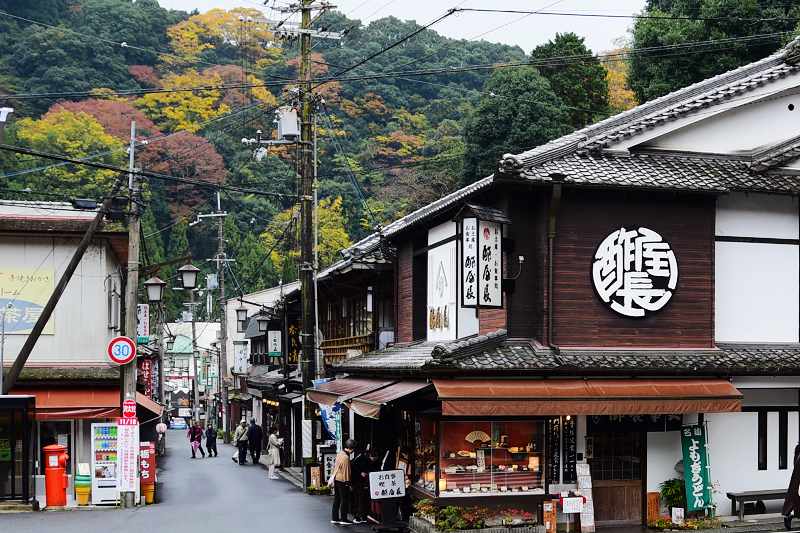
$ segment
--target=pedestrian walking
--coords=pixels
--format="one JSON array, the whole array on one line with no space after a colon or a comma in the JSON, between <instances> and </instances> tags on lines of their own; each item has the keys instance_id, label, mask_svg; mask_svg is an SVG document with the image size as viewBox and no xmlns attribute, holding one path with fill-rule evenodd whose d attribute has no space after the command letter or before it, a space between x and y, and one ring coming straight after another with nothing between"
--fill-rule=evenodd
<instances>
[{"instance_id":1,"label":"pedestrian walking","mask_svg":"<svg viewBox=\"0 0 800 533\"><path fill-rule=\"evenodd\" d=\"M190 442L192 449L192 454L191 458L196 458L196 453L198 448L204 459L205 457L205 453L203 449L201 444L203 436L203 432L201 428L197 425L196 421L192 421L191 426L187 434L187 438L191 441Z\"/></svg>"},{"instance_id":2,"label":"pedestrian walking","mask_svg":"<svg viewBox=\"0 0 800 533\"><path fill-rule=\"evenodd\" d=\"M248 429L248 440L251 457L254 465L259 464L262 446L263 436L262 428L256 423L255 418L250 418L250 425Z\"/></svg>"},{"instance_id":3,"label":"pedestrian walking","mask_svg":"<svg viewBox=\"0 0 800 533\"><path fill-rule=\"evenodd\" d=\"M378 450L373 448L364 452L353 460L351 466L353 482L353 489L351 501L351 513L354 517L353 522L355 524L366 523L369 510L369 504L370 500L369 491L369 473L381 470L380 469Z\"/></svg>"},{"instance_id":4,"label":"pedestrian walking","mask_svg":"<svg viewBox=\"0 0 800 533\"><path fill-rule=\"evenodd\" d=\"M217 448L216 444L217 432L213 428L213 426L210 422L207 426L207 429L205 433L206 441L206 447L208 452L209 458L213 456L218 456Z\"/></svg>"},{"instance_id":5,"label":"pedestrian walking","mask_svg":"<svg viewBox=\"0 0 800 533\"><path fill-rule=\"evenodd\" d=\"M800 465L798 464L800 459L800 444L799 442L794 451L794 463L793 470L781 514L784 516L784 523L787 530L791 530L791 522L797 515L800 511Z\"/></svg>"},{"instance_id":6,"label":"pedestrian walking","mask_svg":"<svg viewBox=\"0 0 800 533\"><path fill-rule=\"evenodd\" d=\"M350 494L353 488L351 473L350 453L351 455L357 446L357 442L352 439L348 439L345 443L344 448L337 456L335 461L333 470L334 486L334 496L332 508L332 516L331 523L347 525L354 523L348 517Z\"/></svg>"},{"instance_id":7,"label":"pedestrian walking","mask_svg":"<svg viewBox=\"0 0 800 533\"><path fill-rule=\"evenodd\" d=\"M246 420L242 419L234 434L233 443L237 446L238 452L238 464L242 465L246 463L247 452L248 448L248 429Z\"/></svg>"},{"instance_id":8,"label":"pedestrian walking","mask_svg":"<svg viewBox=\"0 0 800 533\"><path fill-rule=\"evenodd\" d=\"M280 449L284 443L284 439L277 436L278 432L278 427L272 426L269 431L270 433L268 438L267 455L266 463L269 467L269 479L279 479L279 477L275 475L275 466L281 464L280 453Z\"/></svg>"}]
</instances>

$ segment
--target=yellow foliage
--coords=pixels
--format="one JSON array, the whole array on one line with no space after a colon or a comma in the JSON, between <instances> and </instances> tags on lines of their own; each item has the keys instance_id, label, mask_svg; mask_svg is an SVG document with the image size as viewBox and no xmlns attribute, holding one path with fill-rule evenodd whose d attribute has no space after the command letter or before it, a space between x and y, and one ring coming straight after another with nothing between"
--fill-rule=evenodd
<instances>
[{"instance_id":1,"label":"yellow foliage","mask_svg":"<svg viewBox=\"0 0 800 533\"><path fill-rule=\"evenodd\" d=\"M601 58L601 64L606 68L607 74L606 78L609 86L609 103L612 110L616 113L631 109L637 105L633 91L627 87L627 78L628 62L624 54L628 51L627 47L604 52Z\"/></svg>"},{"instance_id":2,"label":"yellow foliage","mask_svg":"<svg viewBox=\"0 0 800 533\"><path fill-rule=\"evenodd\" d=\"M213 89L197 89L190 91L183 91L152 93L146 95L130 103L143 111L163 130L168 132L182 130L193 132L198 130L201 123L217 116L231 112L229 106L220 102L220 91ZM195 87L205 85L220 85L223 81L220 75L204 76L191 69L184 74L169 74L161 80L164 88L176 88Z\"/></svg>"},{"instance_id":3,"label":"yellow foliage","mask_svg":"<svg viewBox=\"0 0 800 533\"><path fill-rule=\"evenodd\" d=\"M170 47L175 57L163 55L158 59L174 68L184 68L197 59L203 50L216 48L227 45L235 45L238 49L238 57L245 57L250 62L257 64L265 61L269 63L282 60L282 52L276 47L264 47L275 38L266 24L239 21L240 17L253 20L262 19L264 15L259 9L238 7L230 10L213 9L205 13L192 16L187 20L169 28L166 33L170 39Z\"/></svg>"},{"instance_id":4,"label":"yellow foliage","mask_svg":"<svg viewBox=\"0 0 800 533\"><path fill-rule=\"evenodd\" d=\"M94 160L114 166L126 166L126 157L124 151L111 152L125 145L119 139L105 133L102 127L92 116L82 112L75 114L63 108L58 112L50 112L40 120L25 118L18 121L18 140L22 146L75 159L97 154L107 154ZM44 169L30 177L28 183L33 190L55 190L71 192L76 195L101 196L106 193L118 172L110 170L102 170L82 165L62 165Z\"/></svg>"},{"instance_id":5,"label":"yellow foliage","mask_svg":"<svg viewBox=\"0 0 800 533\"><path fill-rule=\"evenodd\" d=\"M344 220L341 196L333 200L329 198L320 200L318 208L319 243L319 253L320 269L324 269L340 259L340 251L353 244L344 228ZM299 217L294 223L294 227L289 231L295 235L293 240L289 234L280 244L274 246L278 239L299 208L293 207L280 213L274 217L274 224L268 226L266 231L260 235L261 241L267 250L275 247L271 254L271 258L278 272L282 271L285 260L290 257L299 263L300 253L296 246L291 245L298 241L300 224Z\"/></svg>"}]
</instances>

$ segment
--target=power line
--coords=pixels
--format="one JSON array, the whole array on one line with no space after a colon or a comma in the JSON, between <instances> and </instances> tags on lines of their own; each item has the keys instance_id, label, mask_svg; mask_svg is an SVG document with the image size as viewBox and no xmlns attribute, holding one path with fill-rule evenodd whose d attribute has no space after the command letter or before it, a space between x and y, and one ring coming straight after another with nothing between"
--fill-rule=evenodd
<instances>
[{"instance_id":1,"label":"power line","mask_svg":"<svg viewBox=\"0 0 800 533\"><path fill-rule=\"evenodd\" d=\"M786 21L800 20L798 17L703 17L640 15L635 14L629 15L596 14L584 13L554 12L490 9L474 8L461 8L456 11L463 12L472 12L495 13L558 16L601 18L612 18L667 20L676 21L688 20L691 21L722 21L745 22Z\"/></svg>"}]
</instances>

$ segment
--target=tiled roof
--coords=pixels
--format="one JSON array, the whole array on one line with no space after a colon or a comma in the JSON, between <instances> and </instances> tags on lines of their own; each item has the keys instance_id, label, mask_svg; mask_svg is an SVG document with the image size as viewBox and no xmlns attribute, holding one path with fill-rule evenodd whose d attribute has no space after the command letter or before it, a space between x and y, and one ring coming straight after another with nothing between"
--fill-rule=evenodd
<instances>
[{"instance_id":1,"label":"tiled roof","mask_svg":"<svg viewBox=\"0 0 800 533\"><path fill-rule=\"evenodd\" d=\"M799 37L782 50L764 59L702 81L651 101L523 153L504 155L500 165L501 171L513 174L584 148L601 148L680 116L718 103L734 95L742 93L786 75L797 70L796 59L792 54L800 45Z\"/></svg>"},{"instance_id":2,"label":"tiled roof","mask_svg":"<svg viewBox=\"0 0 800 533\"><path fill-rule=\"evenodd\" d=\"M774 373L778 372L800 374L800 345L780 346L755 346L723 345L715 349L699 350L639 350L635 349L593 350L562 350L558 355L549 349L538 346L529 341L508 340L506 331L502 329L488 335L473 337L454 343L423 342L397 345L332 365L337 371L359 373L365 371L414 371L418 373L434 375L444 372L454 372L478 375L512 373L570 373L613 374L639 372L671 374L693 372L720 373L736 375Z\"/></svg>"},{"instance_id":3,"label":"tiled roof","mask_svg":"<svg viewBox=\"0 0 800 533\"><path fill-rule=\"evenodd\" d=\"M284 380L284 374L280 369L253 376L249 376L246 381L249 387L256 388L270 386L280 383ZM289 373L289 379L299 379L301 375L300 370L296 370Z\"/></svg>"}]
</instances>

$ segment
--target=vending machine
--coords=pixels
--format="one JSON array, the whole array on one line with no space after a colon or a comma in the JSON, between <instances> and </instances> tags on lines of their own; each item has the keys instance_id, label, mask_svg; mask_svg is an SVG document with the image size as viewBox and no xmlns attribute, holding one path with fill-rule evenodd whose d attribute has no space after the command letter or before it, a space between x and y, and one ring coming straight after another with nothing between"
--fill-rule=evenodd
<instances>
[{"instance_id":1,"label":"vending machine","mask_svg":"<svg viewBox=\"0 0 800 533\"><path fill-rule=\"evenodd\" d=\"M119 495L117 489L117 447L118 425L114 422L108 423L95 423L91 425L92 441L92 459L91 470L92 482L91 499L92 505L115 504L119 501ZM137 482L135 499L139 502L140 494L140 489ZM138 442L138 428L136 441Z\"/></svg>"},{"instance_id":2,"label":"vending machine","mask_svg":"<svg viewBox=\"0 0 800 533\"><path fill-rule=\"evenodd\" d=\"M116 485L117 437L117 423L95 423L91 425L92 439L92 462L91 466L92 484L91 497L93 505L104 504L115 504L118 500Z\"/></svg>"}]
</instances>

